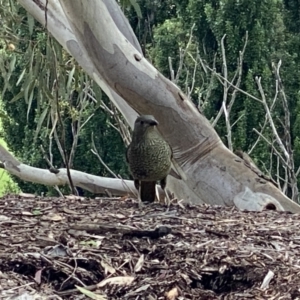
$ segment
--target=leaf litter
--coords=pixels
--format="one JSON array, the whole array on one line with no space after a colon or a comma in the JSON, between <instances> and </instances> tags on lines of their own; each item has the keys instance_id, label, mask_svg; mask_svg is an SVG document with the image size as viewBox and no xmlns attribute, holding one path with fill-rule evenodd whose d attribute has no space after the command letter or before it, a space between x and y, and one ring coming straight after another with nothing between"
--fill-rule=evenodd
<instances>
[{"instance_id":1,"label":"leaf litter","mask_svg":"<svg viewBox=\"0 0 300 300\"><path fill-rule=\"evenodd\" d=\"M259 212L241 212L233 208L206 205L198 206L184 206L180 204L173 204L168 208L157 203L148 205L139 205L134 199L114 198L100 198L92 199L80 197L53 198L18 195L8 195L0 199L0 299L30 300L35 299L171 299L300 299L300 215L286 212L267 211Z\"/></svg>"}]
</instances>

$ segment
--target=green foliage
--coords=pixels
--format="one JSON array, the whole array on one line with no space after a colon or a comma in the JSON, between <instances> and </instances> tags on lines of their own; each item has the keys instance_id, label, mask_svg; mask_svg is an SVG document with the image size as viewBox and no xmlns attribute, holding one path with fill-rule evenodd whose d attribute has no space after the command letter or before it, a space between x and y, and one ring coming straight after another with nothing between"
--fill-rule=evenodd
<instances>
[{"instance_id":1,"label":"green foliage","mask_svg":"<svg viewBox=\"0 0 300 300\"><path fill-rule=\"evenodd\" d=\"M225 34L224 43L229 81L236 75L239 55L245 44L246 33L248 33L248 41L242 64L242 79L240 88L253 96L261 98L255 78L260 77L267 100L270 106L276 94L276 88L273 64L282 61L281 74L290 112L292 144L294 151L296 170L300 165L300 114L300 91L299 21L300 4L294 0L267 0L263 1L233 0L222 1L218 0L125 0L119 2L129 19L147 57L166 77L171 77L170 56L177 83L203 111L210 121L215 119L221 107L224 93L223 87L214 74L202 65L213 67L217 73L223 74L224 68L221 45L221 40ZM4 17L6 26L2 28L4 38L0 43L0 67L1 75L0 84L5 112L9 116L3 122L5 138L13 152L23 161L38 167L48 168L40 148L41 144L47 152L52 142L53 166L63 167L66 163L62 158L56 143L53 128L56 128L57 138L71 157L71 167L94 174L109 176L90 151L92 133L102 159L116 172L126 177L127 169L124 163L124 147L118 134L110 125L113 120L102 110L101 101L110 106L109 102L82 71L73 59L68 56L57 43L51 40L41 27L17 4L11 7L3 2L0 12ZM238 120L232 130L234 148L249 151L256 142L258 137L253 128L260 130L265 121L265 112L261 104L244 94L238 92L230 114L231 125ZM261 140L250 155L263 168L276 172L277 157L271 153L270 146ZM285 144L285 132L283 124L284 112L281 95L279 95L272 112L274 122L280 136ZM225 144L227 142L225 121L223 115L215 127ZM74 134L86 120L89 120L80 132L74 158L71 154L71 149L74 142ZM22 182L19 185L28 191L46 192L45 188ZM275 140L268 125L263 131L263 135L270 140ZM232 98L234 88L229 88L228 101Z\"/></svg>"},{"instance_id":2,"label":"green foliage","mask_svg":"<svg viewBox=\"0 0 300 300\"><path fill-rule=\"evenodd\" d=\"M135 0L120 0L120 6L124 9L130 9L132 7L135 11L138 18L142 18L142 14L141 9L137 1Z\"/></svg>"},{"instance_id":3,"label":"green foliage","mask_svg":"<svg viewBox=\"0 0 300 300\"><path fill-rule=\"evenodd\" d=\"M15 193L19 192L19 189L17 185L12 179L8 172L3 169L0 169L0 197L8 193ZM2 138L1 137L3 133L2 130L2 126L1 119L6 118L6 116L3 112L2 114L2 118L0 113L0 145L1 145L6 148L7 148L6 144Z\"/></svg>"},{"instance_id":4,"label":"green foliage","mask_svg":"<svg viewBox=\"0 0 300 300\"><path fill-rule=\"evenodd\" d=\"M280 0L253 1L243 0L214 1L206 0L178 0L162 2L158 1L150 4L148 0L140 0L145 26L141 20L137 32L147 37L141 40L147 56L164 75L171 78L168 57L172 58L173 68L176 73L180 60L180 53L179 49L187 46L192 27L193 38L189 46L177 84L185 91L193 85L192 77L186 74L193 74L195 62L191 57L198 61L198 67L194 76L195 81L192 99L196 105L203 104L204 113L209 120L214 120L221 107L224 93L222 86L212 73L199 66L200 62L197 58L201 57L203 63L215 68L216 72L223 74L224 68L220 41L226 33L225 41L226 59L229 80L234 77L238 66L239 53L244 47L246 33L248 33L248 42L243 60L241 89L256 97L261 98L255 78L260 77L267 100L270 106L277 92L272 64L282 60L281 73L291 115L291 135L295 146L296 138L300 133L300 119L299 115L300 107L299 94L300 86L299 67L299 47L300 43L299 30L299 16L300 6L297 0ZM265 120L265 111L260 103L238 92L235 102L230 114L231 125L238 120L232 130L234 148L249 151L257 140L258 136L253 130L254 127L259 131ZM264 141L260 141L251 154L252 158L262 167L276 172L277 160L273 153L273 165L270 165L270 148ZM284 113L281 95L279 95L272 113L276 128L285 144L283 123ZM225 144L227 143L225 120L222 116L215 127ZM262 133L273 142L274 138L268 125ZM232 87L227 95L230 101L233 92ZM300 148L295 147L295 153L300 157ZM135 24L132 12L129 16L131 23ZM296 161L296 169L300 162Z\"/></svg>"},{"instance_id":5,"label":"green foliage","mask_svg":"<svg viewBox=\"0 0 300 300\"><path fill-rule=\"evenodd\" d=\"M51 162L53 166L58 168L67 166L71 168L101 176L111 176L91 151L91 138L93 133L96 147L101 157L114 172L124 177L128 176L128 171L124 159L125 148L119 134L111 125L115 121L103 110L103 106L110 107L110 103L78 65L75 60L68 55L57 42L52 39L36 21L32 25L33 21L22 8L18 7L14 12L13 18L8 19L10 23L17 30L16 51L11 51L4 47L0 50L1 57L0 66L2 73L0 79L0 86L3 96L3 108L8 117L3 120L3 136L10 149L22 162L36 167L45 168L50 168L44 157L43 148L47 157ZM16 179L20 187L24 191L38 194L43 193L56 193L53 188L29 183ZM13 19L23 19L21 23L13 23ZM71 192L66 187L63 192ZM61 152L58 148L66 149Z\"/></svg>"}]
</instances>

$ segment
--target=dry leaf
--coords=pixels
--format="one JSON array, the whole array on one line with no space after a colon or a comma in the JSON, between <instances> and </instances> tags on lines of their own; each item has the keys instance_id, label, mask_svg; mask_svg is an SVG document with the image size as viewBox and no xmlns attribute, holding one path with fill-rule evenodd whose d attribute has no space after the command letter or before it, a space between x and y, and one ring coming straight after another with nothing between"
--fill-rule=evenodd
<instances>
[{"instance_id":1,"label":"dry leaf","mask_svg":"<svg viewBox=\"0 0 300 300\"><path fill-rule=\"evenodd\" d=\"M177 287L174 288L168 292L165 293L166 298L169 300L174 300L178 297L179 293Z\"/></svg>"},{"instance_id":2,"label":"dry leaf","mask_svg":"<svg viewBox=\"0 0 300 300\"><path fill-rule=\"evenodd\" d=\"M134 268L135 273L136 272L139 272L141 270L144 263L144 254L142 254L139 259Z\"/></svg>"},{"instance_id":3,"label":"dry leaf","mask_svg":"<svg viewBox=\"0 0 300 300\"><path fill-rule=\"evenodd\" d=\"M111 216L119 219L123 219L127 217L126 216L122 214L118 213L119 214L108 214Z\"/></svg>"},{"instance_id":4,"label":"dry leaf","mask_svg":"<svg viewBox=\"0 0 300 300\"><path fill-rule=\"evenodd\" d=\"M101 263L101 265L104 269L105 275L110 274L114 274L116 271L113 267L102 260Z\"/></svg>"},{"instance_id":5,"label":"dry leaf","mask_svg":"<svg viewBox=\"0 0 300 300\"><path fill-rule=\"evenodd\" d=\"M192 281L189 276L183 273L181 273L180 276L185 280L188 285L189 285L193 282Z\"/></svg>"},{"instance_id":6,"label":"dry leaf","mask_svg":"<svg viewBox=\"0 0 300 300\"><path fill-rule=\"evenodd\" d=\"M270 282L273 278L275 274L273 274L275 273L269 270L263 281L263 282L260 287L261 289L265 289L269 287L269 284Z\"/></svg>"},{"instance_id":7,"label":"dry leaf","mask_svg":"<svg viewBox=\"0 0 300 300\"><path fill-rule=\"evenodd\" d=\"M120 276L116 277L108 278L104 280L97 284L97 287L102 287L108 284L119 285L126 286L124 285L129 285L133 282L135 278L131 276Z\"/></svg>"},{"instance_id":8,"label":"dry leaf","mask_svg":"<svg viewBox=\"0 0 300 300\"><path fill-rule=\"evenodd\" d=\"M30 212L26 211L22 211L22 215L28 216L32 216L34 215Z\"/></svg>"},{"instance_id":9,"label":"dry leaf","mask_svg":"<svg viewBox=\"0 0 300 300\"><path fill-rule=\"evenodd\" d=\"M11 220L12 219L4 215L0 215L0 222Z\"/></svg>"},{"instance_id":10,"label":"dry leaf","mask_svg":"<svg viewBox=\"0 0 300 300\"><path fill-rule=\"evenodd\" d=\"M35 275L34 279L36 283L40 285L41 283L41 277L43 269L38 270L35 274Z\"/></svg>"},{"instance_id":11,"label":"dry leaf","mask_svg":"<svg viewBox=\"0 0 300 300\"><path fill-rule=\"evenodd\" d=\"M36 195L28 193L19 193L18 195L23 198L31 198L31 199L36 197Z\"/></svg>"},{"instance_id":12,"label":"dry leaf","mask_svg":"<svg viewBox=\"0 0 300 300\"><path fill-rule=\"evenodd\" d=\"M70 214L76 214L74 215L79 214L75 211L71 210L66 207L64 207L63 210L65 213Z\"/></svg>"},{"instance_id":13,"label":"dry leaf","mask_svg":"<svg viewBox=\"0 0 300 300\"><path fill-rule=\"evenodd\" d=\"M58 214L51 213L47 215L46 218L47 220L56 221L60 221L64 218L62 216Z\"/></svg>"},{"instance_id":14,"label":"dry leaf","mask_svg":"<svg viewBox=\"0 0 300 300\"><path fill-rule=\"evenodd\" d=\"M70 200L84 200L84 197L72 195L65 195L64 198Z\"/></svg>"}]
</instances>

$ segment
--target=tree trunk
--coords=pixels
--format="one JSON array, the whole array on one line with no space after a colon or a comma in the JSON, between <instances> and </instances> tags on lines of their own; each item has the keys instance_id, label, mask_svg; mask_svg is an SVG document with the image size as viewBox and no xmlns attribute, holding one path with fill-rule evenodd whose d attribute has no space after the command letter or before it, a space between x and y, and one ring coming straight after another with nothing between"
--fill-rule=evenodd
<instances>
[{"instance_id":1,"label":"tree trunk","mask_svg":"<svg viewBox=\"0 0 300 300\"><path fill-rule=\"evenodd\" d=\"M97 82L118 108L132 126L137 114L153 114L160 124L158 129L172 148L179 173L183 175L181 180L170 177L168 187L180 199L184 199L193 203L204 203L232 206L234 197L247 187L254 192L260 192L268 194L278 200L285 210L296 212L300 211L300 207L282 194L272 183L263 180L240 159L226 148L213 128L205 117L199 113L191 101L182 93L180 89L162 75L145 59L131 28L116 2L111 0L91 0L87 2L82 0L49 0L47 9L45 9L45 0L36 2L29 0L18 0L36 19L45 25L45 13L47 13L47 28L51 33L67 51L73 55L87 73Z\"/></svg>"}]
</instances>

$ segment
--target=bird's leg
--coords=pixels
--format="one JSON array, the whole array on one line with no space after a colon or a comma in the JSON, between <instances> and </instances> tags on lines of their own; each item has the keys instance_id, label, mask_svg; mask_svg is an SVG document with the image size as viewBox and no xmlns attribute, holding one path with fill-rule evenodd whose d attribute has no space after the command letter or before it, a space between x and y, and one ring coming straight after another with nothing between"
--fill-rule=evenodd
<instances>
[{"instance_id":1,"label":"bird's leg","mask_svg":"<svg viewBox=\"0 0 300 300\"><path fill-rule=\"evenodd\" d=\"M161 188L164 190L167 201L165 202L168 202L164 204L167 204L168 208L169 208L171 202L168 194L166 190L165 191L167 180L166 176L165 178L161 179L160 182Z\"/></svg>"},{"instance_id":2,"label":"bird's leg","mask_svg":"<svg viewBox=\"0 0 300 300\"><path fill-rule=\"evenodd\" d=\"M139 209L142 209L143 207L143 203L141 199L140 192L140 181L136 179L134 179L134 183L136 190L137 188L138 194L138 205Z\"/></svg>"},{"instance_id":3,"label":"bird's leg","mask_svg":"<svg viewBox=\"0 0 300 300\"><path fill-rule=\"evenodd\" d=\"M161 189L162 188L164 190L166 186L167 180L166 182L166 177L160 180Z\"/></svg>"},{"instance_id":4,"label":"bird's leg","mask_svg":"<svg viewBox=\"0 0 300 300\"><path fill-rule=\"evenodd\" d=\"M139 181L140 180L134 179L134 184L136 189L139 191L140 184Z\"/></svg>"}]
</instances>

